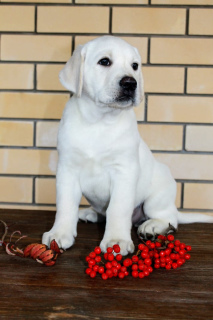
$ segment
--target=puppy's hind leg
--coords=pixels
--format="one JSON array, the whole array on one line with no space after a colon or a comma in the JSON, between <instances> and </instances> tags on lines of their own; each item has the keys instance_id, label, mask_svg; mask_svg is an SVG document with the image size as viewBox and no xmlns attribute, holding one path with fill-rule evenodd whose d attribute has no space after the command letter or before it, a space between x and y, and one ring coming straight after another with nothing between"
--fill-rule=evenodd
<instances>
[{"instance_id":1,"label":"puppy's hind leg","mask_svg":"<svg viewBox=\"0 0 213 320\"><path fill-rule=\"evenodd\" d=\"M88 207L90 208L86 208L79 210L79 214L78 215L79 219L84 221L86 222L90 222L94 223L99 222L103 222L105 219L106 218L102 215L96 212L93 207Z\"/></svg>"}]
</instances>

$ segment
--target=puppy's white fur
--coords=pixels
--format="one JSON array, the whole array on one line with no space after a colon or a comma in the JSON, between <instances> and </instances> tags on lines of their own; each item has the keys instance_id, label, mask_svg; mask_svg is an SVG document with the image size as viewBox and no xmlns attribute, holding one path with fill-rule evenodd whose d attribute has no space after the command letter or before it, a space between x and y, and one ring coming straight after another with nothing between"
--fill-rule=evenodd
<instances>
[{"instance_id":1,"label":"puppy's white fur","mask_svg":"<svg viewBox=\"0 0 213 320\"><path fill-rule=\"evenodd\" d=\"M58 138L58 148L59 158L56 178L57 198L57 212L54 225L51 230L43 235L43 243L48 245L53 238L58 242L59 246L65 249L73 245L77 232L77 223L79 218L96 222L98 218L98 214L106 216L106 227L103 239L100 245L103 252L107 247L119 242L122 255L133 252L134 248L130 233L134 208L138 208L139 218L140 222L140 206L143 202L143 208L145 215L148 220L139 226L138 231L143 234L161 234L167 230L169 223L176 228L178 223L199 222L213 222L213 217L179 213L174 205L176 194L176 184L168 169L164 164L157 162L140 136L137 127L137 122L132 107L139 104L143 97L143 80L140 67L141 59L137 50L123 40L109 36L104 36L89 42L85 45L77 48L71 58L60 73L60 79L62 83L73 95L66 105L60 124ZM119 99L122 95L120 82L123 77L132 77L138 82L133 99ZM78 211L82 194L86 197L92 207ZM108 58L113 63L109 66L104 66L97 63L104 58ZM133 70L133 62L139 65L138 70Z\"/></svg>"}]
</instances>

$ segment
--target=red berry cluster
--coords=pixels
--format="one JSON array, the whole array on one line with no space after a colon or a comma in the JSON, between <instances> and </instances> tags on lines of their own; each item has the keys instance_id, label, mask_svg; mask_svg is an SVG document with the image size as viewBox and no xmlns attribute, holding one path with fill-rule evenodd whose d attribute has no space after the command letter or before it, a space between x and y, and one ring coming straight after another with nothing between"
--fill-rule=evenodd
<instances>
[{"instance_id":1,"label":"red berry cluster","mask_svg":"<svg viewBox=\"0 0 213 320\"><path fill-rule=\"evenodd\" d=\"M118 244L116 244L112 247L108 247L106 252L103 256L105 261L103 263L101 256L101 251L100 247L96 247L86 258L88 265L86 272L91 278L95 278L98 273L100 274L103 280L114 277L124 278L130 274L135 278L143 278L147 276L152 272L154 268L159 269L157 268L175 269L185 263L185 261L190 259L190 255L187 252L191 250L191 246L188 246L178 240L175 240L173 235L166 235L168 236L159 235L156 241L153 242L149 240L139 244L137 253L130 258L126 258L122 261L123 257L120 253L120 248Z\"/></svg>"}]
</instances>

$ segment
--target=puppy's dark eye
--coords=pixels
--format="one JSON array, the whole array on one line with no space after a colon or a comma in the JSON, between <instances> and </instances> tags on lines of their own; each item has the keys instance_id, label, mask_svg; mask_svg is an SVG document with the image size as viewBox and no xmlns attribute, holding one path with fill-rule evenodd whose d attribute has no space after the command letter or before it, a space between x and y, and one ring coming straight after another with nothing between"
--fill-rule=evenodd
<instances>
[{"instance_id":1,"label":"puppy's dark eye","mask_svg":"<svg viewBox=\"0 0 213 320\"><path fill-rule=\"evenodd\" d=\"M138 63L133 63L132 66L133 70L136 70L134 71L138 70Z\"/></svg>"},{"instance_id":2,"label":"puppy's dark eye","mask_svg":"<svg viewBox=\"0 0 213 320\"><path fill-rule=\"evenodd\" d=\"M103 66L109 67L109 65L110 67L112 63L110 59L108 58L104 58L100 60L99 59L98 64L99 64Z\"/></svg>"}]
</instances>

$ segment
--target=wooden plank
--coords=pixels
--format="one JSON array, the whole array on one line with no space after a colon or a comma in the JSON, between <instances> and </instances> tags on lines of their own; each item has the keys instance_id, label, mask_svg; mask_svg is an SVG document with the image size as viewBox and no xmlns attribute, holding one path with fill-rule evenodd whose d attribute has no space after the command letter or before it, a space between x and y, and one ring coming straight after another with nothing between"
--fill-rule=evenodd
<instances>
[{"instance_id":1,"label":"wooden plank","mask_svg":"<svg viewBox=\"0 0 213 320\"><path fill-rule=\"evenodd\" d=\"M156 270L148 277L144 279L136 279L129 277L122 280L115 278L105 281L100 278L91 279L84 273L86 265L85 260L86 255L93 250L95 246L99 244L104 232L104 224L92 224L78 223L78 235L75 245L59 257L55 266L49 268L41 265L32 260L8 256L0 247L0 286L1 290L0 309L0 319L98 319L102 320L129 319L175 319L191 319L196 320L212 318L213 306L213 248L212 244L213 224L203 224L181 225L175 237L186 243L192 245L191 260L181 268L174 270ZM54 220L54 212L19 211L9 210L0 210L0 218L10 224L16 221L16 225L11 226L11 230L21 230L23 234L28 234L29 238L22 243L38 242L41 240L42 233L50 228ZM135 244L139 243L136 232L134 228L132 234Z\"/></svg>"}]
</instances>

